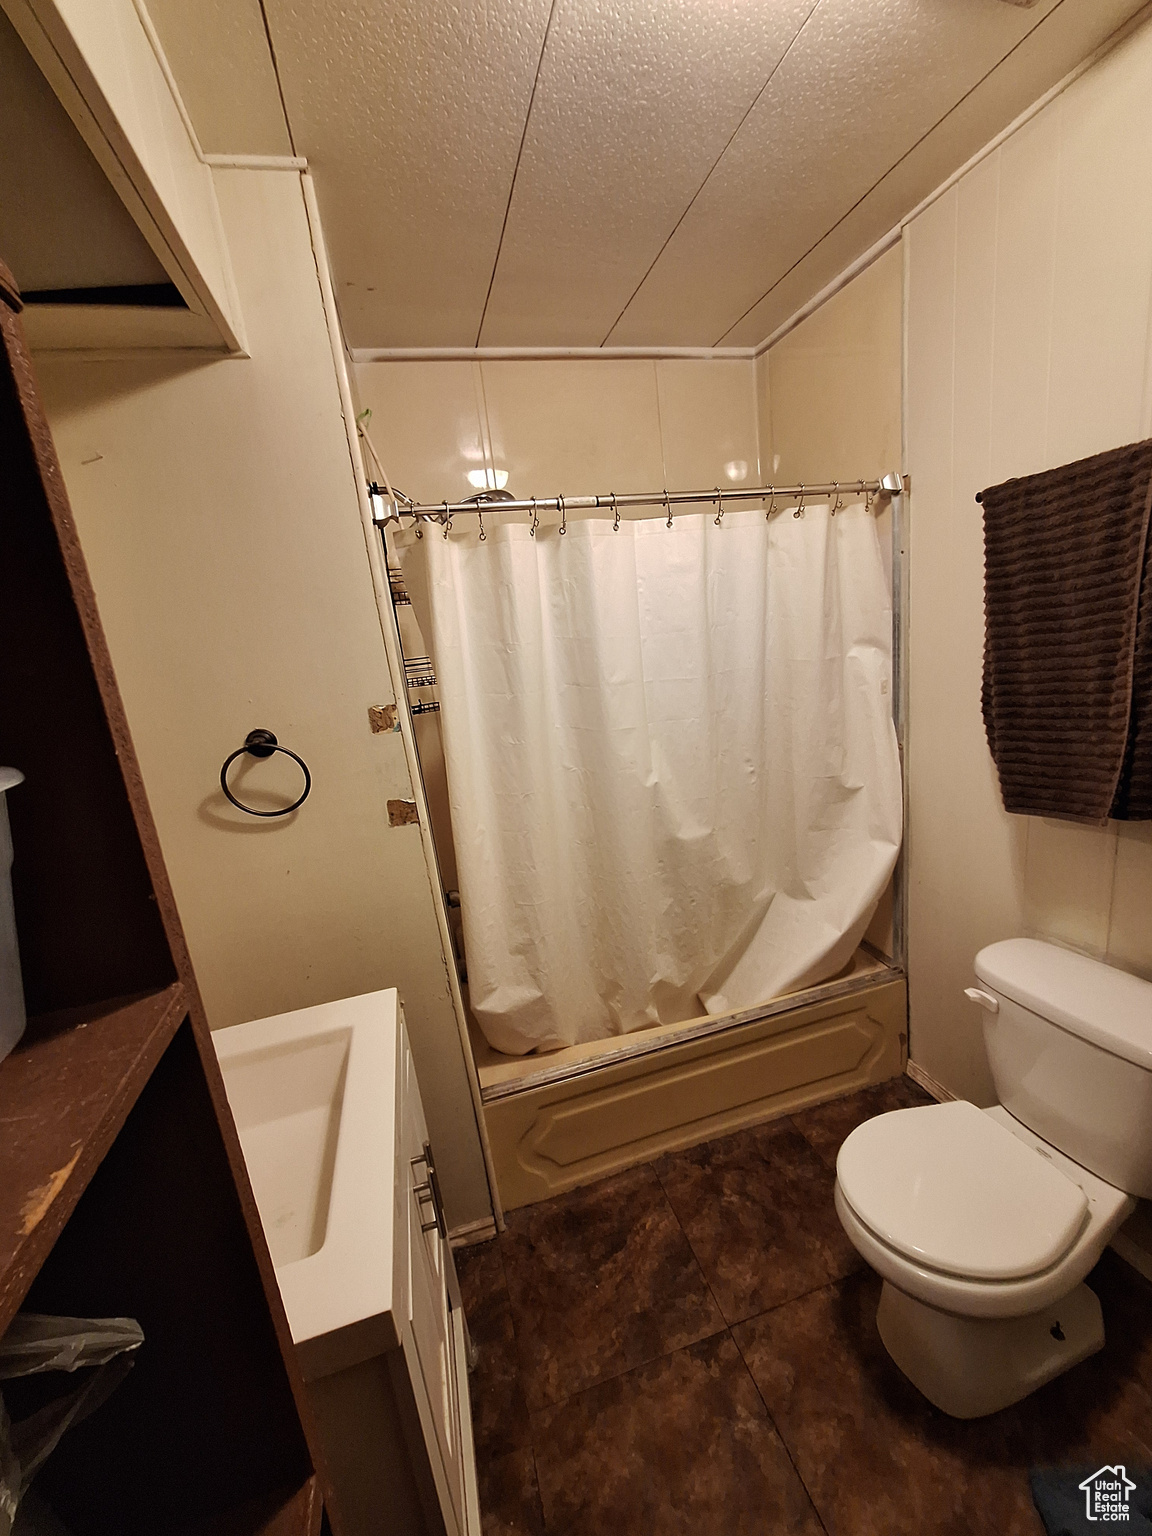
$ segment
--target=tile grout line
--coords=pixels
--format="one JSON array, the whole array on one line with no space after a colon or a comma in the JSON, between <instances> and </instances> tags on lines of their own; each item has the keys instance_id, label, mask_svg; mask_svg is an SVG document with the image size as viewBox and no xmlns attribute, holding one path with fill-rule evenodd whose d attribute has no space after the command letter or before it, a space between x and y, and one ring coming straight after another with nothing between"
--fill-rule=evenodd
<instances>
[{"instance_id":1,"label":"tile grout line","mask_svg":"<svg viewBox=\"0 0 1152 1536\"><path fill-rule=\"evenodd\" d=\"M724 1321L725 1331L731 1332L731 1326L705 1272L703 1264L692 1243L691 1238L683 1224L661 1177L655 1161L651 1166L667 1205L686 1243L718 1315Z\"/></svg>"},{"instance_id":2,"label":"tile grout line","mask_svg":"<svg viewBox=\"0 0 1152 1536\"><path fill-rule=\"evenodd\" d=\"M588 1392L614 1381L618 1381L660 1360L668 1359L685 1349L689 1349L710 1339L720 1339L726 1334L736 1346L746 1370L747 1364L733 1330L807 1297L840 1284L851 1275L828 1279L774 1305L736 1320L729 1320L715 1293L703 1264L681 1219L661 1176L658 1165L664 1156L674 1157L682 1154L668 1153L639 1166L650 1168L665 1205L685 1241L704 1286L722 1323L721 1328L670 1349L665 1349L621 1368L537 1408L530 1406L523 1388L523 1373L520 1368L519 1331L516 1311L513 1304L503 1250L505 1234L498 1235L495 1239L516 1348L517 1377L528 1413L529 1425L529 1445L537 1478L537 1489L543 1509L543 1501L536 1458L535 1430L537 1420L542 1413L560 1408L575 1401ZM797 1123L795 1115L785 1115L769 1123L775 1128L786 1126L799 1135L818 1162L826 1171L830 1166L823 1154ZM791 1461L791 1454L765 1402L765 1410ZM814 1511L826 1531L807 1484L800 1478ZM855 1092L825 1102L832 1104L855 1096ZM725 1140L729 1138L721 1137L713 1140ZM764 1400L757 1386L757 1394ZM817 1104L816 1109L825 1107Z\"/></svg>"},{"instance_id":3,"label":"tile grout line","mask_svg":"<svg viewBox=\"0 0 1152 1536\"><path fill-rule=\"evenodd\" d=\"M528 1447L532 1461L532 1467L535 1483L537 1500L543 1528L546 1534L549 1527L548 1513L545 1507L535 1444L533 1440Z\"/></svg>"},{"instance_id":4,"label":"tile grout line","mask_svg":"<svg viewBox=\"0 0 1152 1536\"><path fill-rule=\"evenodd\" d=\"M739 1341L730 1330L733 1341L740 1356L741 1362L764 1408L765 1414L785 1453L800 1484L804 1489L813 1512L822 1531L828 1536L828 1529L813 1493L802 1474L789 1445L749 1365ZM814 1289L830 1289L832 1285L841 1282L830 1282L827 1286Z\"/></svg>"},{"instance_id":5,"label":"tile grout line","mask_svg":"<svg viewBox=\"0 0 1152 1536\"><path fill-rule=\"evenodd\" d=\"M669 1349L648 1356L601 1377L536 1409L527 1404L526 1393L525 1400L530 1420L534 1420L539 1414L574 1401L585 1393L610 1382L618 1380L659 1360L665 1359L695 1345L730 1332L731 1326L727 1320L680 1220L655 1167L655 1159L641 1166L651 1168L664 1201L685 1240L707 1292L722 1323L722 1327ZM503 1257L501 1253L502 1271L504 1275L514 1333L518 1339L515 1310L512 1306L510 1289L507 1285L506 1271L503 1267Z\"/></svg>"}]
</instances>

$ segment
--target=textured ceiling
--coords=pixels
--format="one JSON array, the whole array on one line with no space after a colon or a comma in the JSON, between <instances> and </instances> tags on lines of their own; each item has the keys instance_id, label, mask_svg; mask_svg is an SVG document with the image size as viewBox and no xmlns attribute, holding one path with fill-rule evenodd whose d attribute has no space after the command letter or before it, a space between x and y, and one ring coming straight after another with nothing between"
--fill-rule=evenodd
<instances>
[{"instance_id":1,"label":"textured ceiling","mask_svg":"<svg viewBox=\"0 0 1152 1536\"><path fill-rule=\"evenodd\" d=\"M455 0L263 0L293 147L314 169L348 342L358 348L756 345L959 165L1140 8L1141 0L1043 0L1027 9L997 0ZM150 0L179 80L195 77L189 104L207 148L270 153L277 102L266 56L247 106L215 84L203 58L216 45L203 0ZM257 0L213 1L207 9L247 16L249 40L263 28Z\"/></svg>"}]
</instances>

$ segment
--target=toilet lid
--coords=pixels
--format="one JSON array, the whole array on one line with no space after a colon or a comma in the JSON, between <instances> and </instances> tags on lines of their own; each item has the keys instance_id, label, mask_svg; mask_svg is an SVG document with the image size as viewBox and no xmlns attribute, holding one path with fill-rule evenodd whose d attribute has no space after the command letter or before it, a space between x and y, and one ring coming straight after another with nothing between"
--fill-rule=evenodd
<instances>
[{"instance_id":1,"label":"toilet lid","mask_svg":"<svg viewBox=\"0 0 1152 1536\"><path fill-rule=\"evenodd\" d=\"M1083 1190L1042 1155L969 1102L953 1102L885 1113L859 1126L845 1141L837 1158L837 1176L841 1191L858 1218L891 1248L924 1265L950 1274L979 1279L1005 1280L1033 1275L1055 1263L1070 1247L1082 1227L1089 1206Z\"/></svg>"}]
</instances>

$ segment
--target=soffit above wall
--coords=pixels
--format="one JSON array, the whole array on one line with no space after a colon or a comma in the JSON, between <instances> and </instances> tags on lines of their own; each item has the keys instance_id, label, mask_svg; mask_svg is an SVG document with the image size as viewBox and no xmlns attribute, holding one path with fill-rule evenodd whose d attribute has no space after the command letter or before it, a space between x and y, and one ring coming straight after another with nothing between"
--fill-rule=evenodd
<instances>
[{"instance_id":1,"label":"soffit above wall","mask_svg":"<svg viewBox=\"0 0 1152 1536\"><path fill-rule=\"evenodd\" d=\"M1029 10L995 0L554 0L462 0L450 7L418 0L264 0L295 153L307 156L314 171L347 339L353 347L748 346L760 341L1136 11L1143 0L1041 0ZM279 152L248 123L225 129L235 75L204 62L226 45L227 30L211 22L225 0L149 0L201 135L222 152ZM271 54L252 46L251 78L269 113ZM260 0L242 0L251 46ZM181 44L161 19L179 12L184 18Z\"/></svg>"},{"instance_id":2,"label":"soffit above wall","mask_svg":"<svg viewBox=\"0 0 1152 1536\"><path fill-rule=\"evenodd\" d=\"M0 11L0 241L0 254L23 290L93 289L167 284L170 279L6 16Z\"/></svg>"}]
</instances>

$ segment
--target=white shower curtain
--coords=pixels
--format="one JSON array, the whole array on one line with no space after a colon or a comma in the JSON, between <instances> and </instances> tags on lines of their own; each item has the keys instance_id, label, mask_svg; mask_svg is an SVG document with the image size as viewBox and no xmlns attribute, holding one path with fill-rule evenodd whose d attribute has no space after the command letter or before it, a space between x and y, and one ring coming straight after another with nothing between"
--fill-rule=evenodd
<instances>
[{"instance_id":1,"label":"white shower curtain","mask_svg":"<svg viewBox=\"0 0 1152 1536\"><path fill-rule=\"evenodd\" d=\"M726 512L719 528L710 513L638 522L570 521L563 536L555 527L491 526L481 542L474 518L398 537L405 576L436 667L460 886L471 1006L489 1042L501 1052L522 1054L748 1006L830 976L847 964L892 873L902 832L900 770L891 713L891 611L874 517L861 503L831 515L825 503L803 513Z\"/></svg>"}]
</instances>

